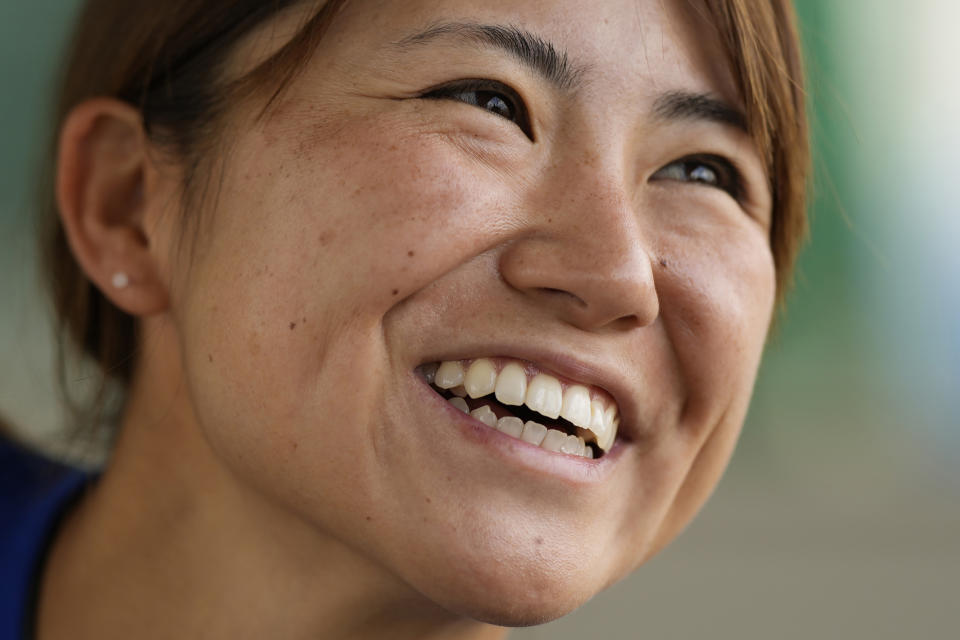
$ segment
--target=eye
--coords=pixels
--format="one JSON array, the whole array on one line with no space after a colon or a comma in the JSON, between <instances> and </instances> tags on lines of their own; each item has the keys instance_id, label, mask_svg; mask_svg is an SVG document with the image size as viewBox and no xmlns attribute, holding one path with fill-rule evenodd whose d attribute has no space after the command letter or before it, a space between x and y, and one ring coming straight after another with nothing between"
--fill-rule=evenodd
<instances>
[{"instance_id":1,"label":"eye","mask_svg":"<svg viewBox=\"0 0 960 640\"><path fill-rule=\"evenodd\" d=\"M529 139L534 140L526 106L515 90L499 82L481 79L468 79L430 89L420 97L427 99L460 101L477 107L506 119L518 126Z\"/></svg>"},{"instance_id":2,"label":"eye","mask_svg":"<svg viewBox=\"0 0 960 640\"><path fill-rule=\"evenodd\" d=\"M670 180L679 182L694 183L723 190L738 202L741 198L742 192L742 182L740 174L731 162L719 156L711 155L701 155L688 157L675 161L658 170L650 180Z\"/></svg>"}]
</instances>

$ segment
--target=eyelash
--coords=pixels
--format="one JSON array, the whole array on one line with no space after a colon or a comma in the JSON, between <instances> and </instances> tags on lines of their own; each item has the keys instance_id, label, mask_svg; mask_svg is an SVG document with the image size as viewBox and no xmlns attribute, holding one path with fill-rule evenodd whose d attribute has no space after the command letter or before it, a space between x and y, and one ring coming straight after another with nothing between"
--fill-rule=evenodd
<instances>
[{"instance_id":1,"label":"eyelash","mask_svg":"<svg viewBox=\"0 0 960 640\"><path fill-rule=\"evenodd\" d=\"M466 79L430 89L421 95L422 99L441 100L454 100L475 106L512 122L532 141L534 140L527 107L516 91L501 82L484 79ZM722 190L739 202L743 191L741 174L729 160L713 154L702 154L681 158L666 165L653 174L651 180L673 180L705 185ZM705 168L713 174L715 181L708 180L708 176L697 170ZM508 114L491 109L491 105L505 107ZM679 177L675 174L677 167L682 172Z\"/></svg>"},{"instance_id":2,"label":"eyelash","mask_svg":"<svg viewBox=\"0 0 960 640\"><path fill-rule=\"evenodd\" d=\"M443 100L454 100L475 106L512 122L532 141L534 140L527 107L516 91L504 84L496 81L481 79L467 79L430 89L420 96L424 99ZM492 105L499 107L505 107L509 114L505 114L500 111L493 110ZM475 97L468 98L468 94L475 94Z\"/></svg>"}]
</instances>

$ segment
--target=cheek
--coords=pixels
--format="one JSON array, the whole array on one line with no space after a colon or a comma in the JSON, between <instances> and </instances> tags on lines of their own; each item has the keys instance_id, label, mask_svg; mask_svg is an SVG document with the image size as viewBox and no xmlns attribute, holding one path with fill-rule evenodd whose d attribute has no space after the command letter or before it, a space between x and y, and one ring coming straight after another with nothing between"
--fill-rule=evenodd
<instances>
[{"instance_id":1,"label":"cheek","mask_svg":"<svg viewBox=\"0 0 960 640\"><path fill-rule=\"evenodd\" d=\"M399 127L395 121L372 119L342 122L291 141L261 132L238 151L234 168L227 174L213 232L204 252L202 273L192 289L205 291L201 304L211 310L221 290L229 292L217 306L220 313L235 312L229 320L247 325L251 343L265 329L280 327L301 328L319 320L330 330L340 331L340 324L375 322L401 300L483 249L483 227L478 221L503 199L504 186L485 182L442 138Z\"/></svg>"},{"instance_id":2,"label":"cheek","mask_svg":"<svg viewBox=\"0 0 960 640\"><path fill-rule=\"evenodd\" d=\"M668 235L662 247L662 265L658 286L662 292L663 321L678 359L678 364L687 387L687 415L682 420L693 425L713 424L719 419L718 411L735 411L748 401L771 319L775 295L775 269L768 242L761 228L745 223L716 225L707 233Z\"/></svg>"},{"instance_id":3,"label":"cheek","mask_svg":"<svg viewBox=\"0 0 960 640\"><path fill-rule=\"evenodd\" d=\"M672 437L661 443L659 458L666 461L664 477L671 477L676 491L650 552L654 553L673 539L694 516L715 487L733 452L749 403L772 314L775 295L775 272L769 246L759 228L719 227L708 234L674 236L661 246L663 264L657 284L662 296L662 321L672 347L683 384L683 406Z\"/></svg>"},{"instance_id":4,"label":"cheek","mask_svg":"<svg viewBox=\"0 0 960 640\"><path fill-rule=\"evenodd\" d=\"M490 174L471 164L445 138L399 127L394 121L339 121L337 128L299 138L269 140L267 135L252 135L234 150L206 243L199 249L181 300L176 301L190 389L201 425L218 451L234 465L243 465L246 476L339 477L361 474L365 448L356 425L377 423L384 380L390 364L383 340L383 323L393 307L486 248L487 220L498 202L507 201L503 181L484 180ZM326 460L320 471L303 460ZM328 437L320 438L312 430L324 428ZM287 480L271 480L278 488Z\"/></svg>"},{"instance_id":5,"label":"cheek","mask_svg":"<svg viewBox=\"0 0 960 640\"><path fill-rule=\"evenodd\" d=\"M313 289L310 298L337 299L352 315L378 317L396 303L482 251L495 226L488 223L511 200L505 180L473 162L442 135L412 127L396 118L382 116L343 122L333 129L313 133L306 139L318 141L280 152L287 155L283 164L294 167L274 185L273 200L289 200L289 226L303 236L305 242L290 241L301 263L310 265L310 273L323 275L323 295Z\"/></svg>"}]
</instances>

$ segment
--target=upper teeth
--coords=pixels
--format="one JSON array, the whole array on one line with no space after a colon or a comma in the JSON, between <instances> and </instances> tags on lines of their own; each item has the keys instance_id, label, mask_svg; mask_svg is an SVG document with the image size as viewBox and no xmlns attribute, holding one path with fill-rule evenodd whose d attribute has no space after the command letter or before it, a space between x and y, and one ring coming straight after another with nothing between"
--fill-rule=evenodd
<instances>
[{"instance_id":1,"label":"upper teeth","mask_svg":"<svg viewBox=\"0 0 960 640\"><path fill-rule=\"evenodd\" d=\"M564 384L553 376L543 373L537 373L528 380L528 375L523 365L515 361L507 361L498 367L496 362L487 358L473 360L467 367L462 361L445 361L437 365L422 367L421 371L427 381L442 389L457 390L461 387L472 398L479 398L494 393L497 400L504 405L525 405L530 409L552 419L562 417L571 423L592 433L592 438L600 449L608 452L615 439L619 423L617 406L605 396L598 393L594 395L587 387L579 384Z\"/></svg>"}]
</instances>

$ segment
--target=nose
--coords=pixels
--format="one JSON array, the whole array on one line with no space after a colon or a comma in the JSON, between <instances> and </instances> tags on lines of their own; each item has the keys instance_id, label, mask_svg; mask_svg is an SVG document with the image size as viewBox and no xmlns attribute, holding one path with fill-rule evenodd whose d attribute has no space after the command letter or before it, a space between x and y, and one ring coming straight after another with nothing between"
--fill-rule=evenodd
<instances>
[{"instance_id":1,"label":"nose","mask_svg":"<svg viewBox=\"0 0 960 640\"><path fill-rule=\"evenodd\" d=\"M506 249L500 259L501 275L509 285L546 307L561 320L585 330L594 331L611 328L627 329L651 325L659 314L659 300L655 285L652 258L647 239L643 237L637 211L624 180L618 178L616 172L606 172L581 164L575 172L558 171L540 185L531 200L530 223L525 234Z\"/></svg>"}]
</instances>

